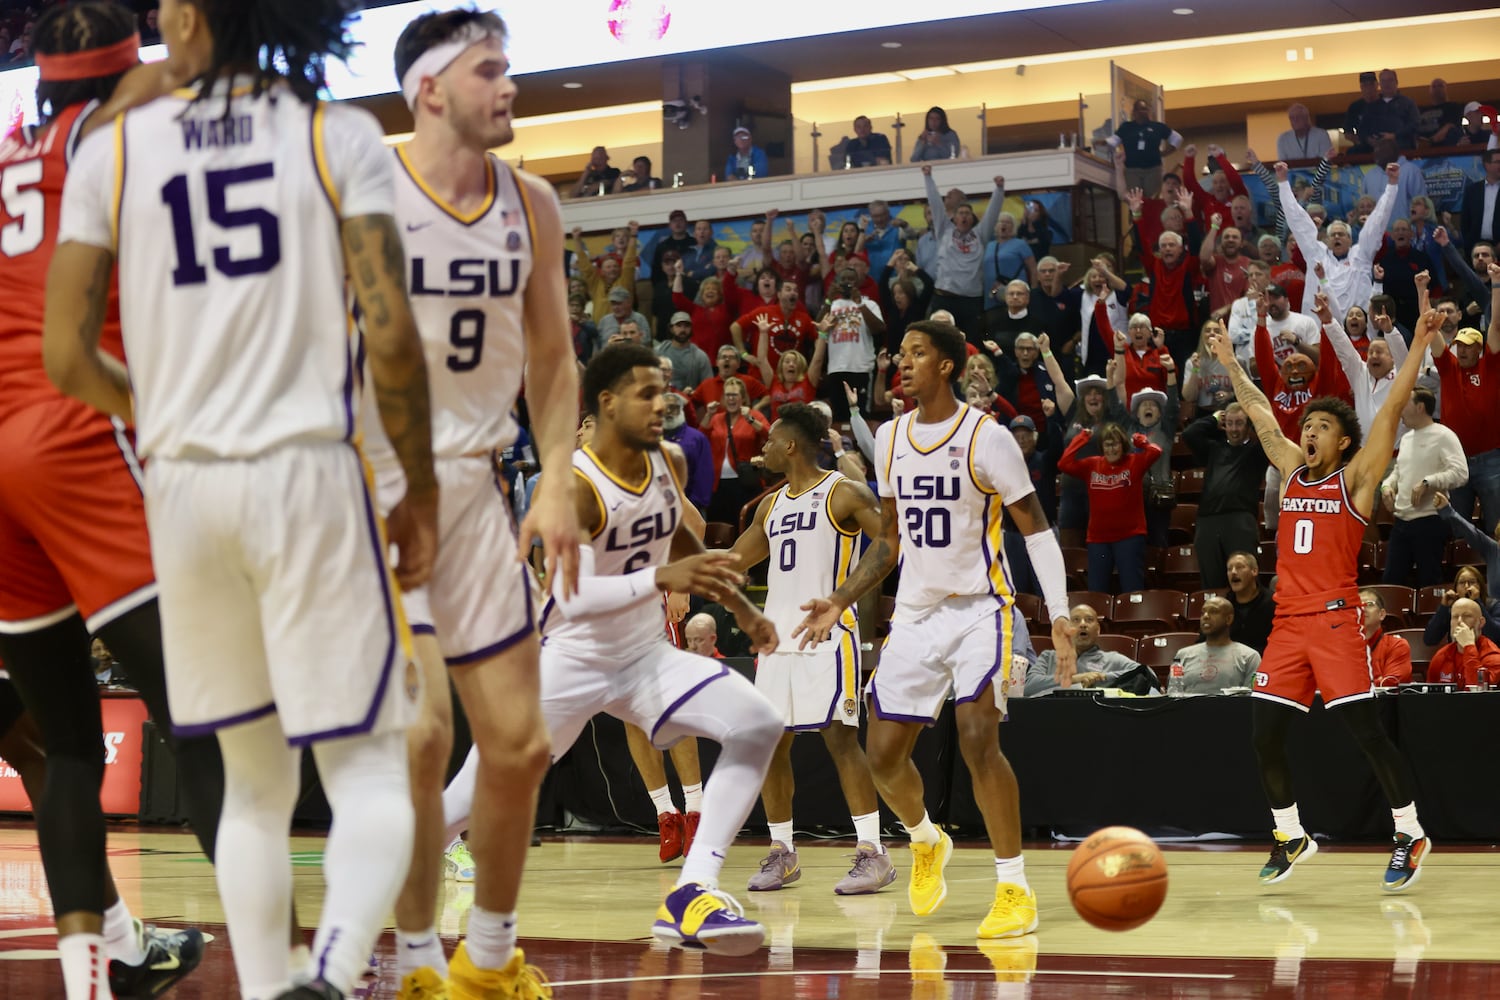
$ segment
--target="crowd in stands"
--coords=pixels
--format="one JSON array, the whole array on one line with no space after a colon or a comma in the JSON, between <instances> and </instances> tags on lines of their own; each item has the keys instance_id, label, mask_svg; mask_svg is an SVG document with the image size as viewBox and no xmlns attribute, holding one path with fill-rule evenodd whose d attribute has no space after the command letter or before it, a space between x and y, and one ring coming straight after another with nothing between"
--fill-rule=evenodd
<instances>
[{"instance_id":1,"label":"crowd in stands","mask_svg":"<svg viewBox=\"0 0 1500 1000\"><path fill-rule=\"evenodd\" d=\"M716 224L674 211L660 237L643 249L635 221L615 231L609 246L590 248L576 232L572 300L579 362L608 342L653 337L670 383L668 433L688 447L703 510L732 539L767 481L755 460L781 404L812 400L825 407L834 425L824 464L870 478L874 427L903 411L899 349L907 323L943 317L964 331L971 353L958 387L965 400L1011 428L1069 560L1083 684L1106 683L1142 664L1163 674L1175 662L1187 693L1249 685L1271 624L1279 483L1221 365L1204 346L1208 333L1225 333L1270 400L1281 429L1295 440L1305 404L1323 394L1344 397L1366 424L1386 399L1418 316L1435 307L1443 317L1442 348L1423 357L1422 379L1403 411L1402 437L1371 521L1362 566L1372 655L1391 684L1424 675L1471 685L1473 661L1500 667L1500 607L1484 588L1500 566L1500 270L1492 250L1500 229L1500 157L1494 125L1478 136L1472 111L1446 105L1442 80L1432 82L1430 108L1406 99L1387 70L1351 108L1347 136L1375 159L1362 198L1343 214L1319 202L1320 186L1343 153L1293 104L1277 154L1295 153L1314 181L1294 186L1287 164L1244 157L1273 199L1259 206L1223 149L1207 146L1207 174L1200 173L1197 148L1138 104L1112 144L1130 229L1123 259L1100 252L1080 274L1050 252L1053 233L1042 219L1005 213L1005 179L999 175L982 214L958 191L940 191L926 161L946 156L943 117L930 114L905 198L925 194L923 229L902 221L882 199L836 227L815 209L801 231L772 208L756 222L742 251L715 243ZM1460 210L1440 218L1408 153L1441 143L1480 153L1485 177L1466 186ZM1005 539L1014 585L1028 602L1038 593L1023 547ZM583 193L613 186L597 149ZM1046 690L1050 674L1044 654L1026 687ZM1181 146L1182 172L1164 169L1163 155Z\"/></svg>"}]
</instances>

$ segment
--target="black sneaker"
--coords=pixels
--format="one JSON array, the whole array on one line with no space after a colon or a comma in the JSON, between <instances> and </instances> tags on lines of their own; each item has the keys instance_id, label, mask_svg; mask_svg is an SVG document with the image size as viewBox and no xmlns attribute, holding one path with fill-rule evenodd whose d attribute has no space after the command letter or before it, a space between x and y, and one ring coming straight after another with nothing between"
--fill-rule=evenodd
<instances>
[{"instance_id":1,"label":"black sneaker","mask_svg":"<svg viewBox=\"0 0 1500 1000\"><path fill-rule=\"evenodd\" d=\"M345 1000L344 994L340 993L337 989L321 980L317 980L297 987L280 995L276 1000Z\"/></svg>"},{"instance_id":2,"label":"black sneaker","mask_svg":"<svg viewBox=\"0 0 1500 1000\"><path fill-rule=\"evenodd\" d=\"M1318 849L1315 841L1309 836L1292 839L1287 838L1279 832L1274 832L1275 841L1269 857L1259 874L1259 878L1262 884L1275 884L1289 877L1293 866L1316 853Z\"/></svg>"},{"instance_id":3,"label":"black sneaker","mask_svg":"<svg viewBox=\"0 0 1500 1000\"><path fill-rule=\"evenodd\" d=\"M153 927L142 927L137 920L146 954L144 962L134 966L115 960L109 962L109 986L116 998L153 998L161 995L194 970L201 961L204 947L203 935L196 929L175 930Z\"/></svg>"},{"instance_id":4,"label":"black sneaker","mask_svg":"<svg viewBox=\"0 0 1500 1000\"><path fill-rule=\"evenodd\" d=\"M1390 892L1400 892L1413 886L1420 876L1421 864L1429 853L1433 846L1430 838L1425 837L1414 839L1405 834L1397 833L1394 839L1394 846L1390 863L1383 876L1383 888Z\"/></svg>"}]
</instances>

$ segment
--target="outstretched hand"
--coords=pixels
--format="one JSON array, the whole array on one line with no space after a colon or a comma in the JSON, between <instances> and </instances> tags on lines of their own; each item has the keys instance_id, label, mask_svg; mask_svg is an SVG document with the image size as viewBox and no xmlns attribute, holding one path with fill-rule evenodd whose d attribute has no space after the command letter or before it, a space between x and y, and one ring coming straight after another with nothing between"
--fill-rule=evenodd
<instances>
[{"instance_id":1,"label":"outstretched hand","mask_svg":"<svg viewBox=\"0 0 1500 1000\"><path fill-rule=\"evenodd\" d=\"M1077 656L1074 640L1078 631L1069 618L1056 618L1052 624L1052 635L1055 659L1055 676L1060 686L1065 688L1071 685L1077 666Z\"/></svg>"},{"instance_id":2,"label":"outstretched hand","mask_svg":"<svg viewBox=\"0 0 1500 1000\"><path fill-rule=\"evenodd\" d=\"M803 650L826 641L842 616L843 610L827 598L815 598L802 605L800 609L809 613L793 632L792 638L799 640L798 649Z\"/></svg>"}]
</instances>

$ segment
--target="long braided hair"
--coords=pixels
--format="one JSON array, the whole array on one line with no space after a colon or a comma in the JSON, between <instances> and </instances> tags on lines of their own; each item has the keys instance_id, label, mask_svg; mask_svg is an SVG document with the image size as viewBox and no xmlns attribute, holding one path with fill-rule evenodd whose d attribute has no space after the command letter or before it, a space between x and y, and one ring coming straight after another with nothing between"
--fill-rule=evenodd
<instances>
[{"instance_id":1,"label":"long braided hair","mask_svg":"<svg viewBox=\"0 0 1500 1000\"><path fill-rule=\"evenodd\" d=\"M116 44L136 33L136 21L131 9L110 0L76 0L65 5L49 7L35 23L32 36L32 54L59 55L75 53ZM112 95L124 71L103 76L77 80L39 81L36 93L37 108L43 121L55 116L67 107L92 100L105 101Z\"/></svg>"},{"instance_id":2,"label":"long braided hair","mask_svg":"<svg viewBox=\"0 0 1500 1000\"><path fill-rule=\"evenodd\" d=\"M197 82L211 83L227 71L251 74L253 94L258 94L283 81L303 103L314 103L326 82L327 58L346 59L356 46L347 28L359 6L358 0L183 0L198 8L205 18L213 38L212 61ZM199 100L210 90L206 86L200 90ZM226 97L226 117L229 113L229 102Z\"/></svg>"}]
</instances>

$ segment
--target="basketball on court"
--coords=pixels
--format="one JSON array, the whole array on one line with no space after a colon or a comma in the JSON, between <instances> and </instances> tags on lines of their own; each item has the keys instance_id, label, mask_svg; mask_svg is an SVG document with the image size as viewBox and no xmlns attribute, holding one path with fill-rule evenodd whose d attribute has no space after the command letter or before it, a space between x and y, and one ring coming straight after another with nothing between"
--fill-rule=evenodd
<instances>
[{"instance_id":1,"label":"basketball on court","mask_svg":"<svg viewBox=\"0 0 1500 1000\"><path fill-rule=\"evenodd\" d=\"M1158 912L1167 895L1168 873L1164 857L1154 842L1139 830L1122 826L1110 826L1097 831L1075 849L1067 869L1066 882L1070 900L1080 916L1095 927L1112 931L1130 930L1147 922Z\"/></svg>"}]
</instances>

